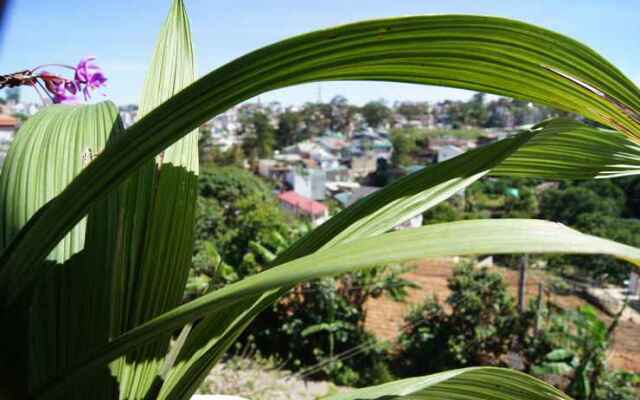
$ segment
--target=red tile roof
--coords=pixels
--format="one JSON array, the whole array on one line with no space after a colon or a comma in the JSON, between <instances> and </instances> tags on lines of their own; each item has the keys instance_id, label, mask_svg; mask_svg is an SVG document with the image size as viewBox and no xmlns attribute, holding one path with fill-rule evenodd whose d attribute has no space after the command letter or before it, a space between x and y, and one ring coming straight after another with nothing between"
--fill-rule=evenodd
<instances>
[{"instance_id":1,"label":"red tile roof","mask_svg":"<svg viewBox=\"0 0 640 400\"><path fill-rule=\"evenodd\" d=\"M18 123L19 122L17 118L7 115L0 115L0 127L13 127L11 128L17 127Z\"/></svg>"},{"instance_id":2,"label":"red tile roof","mask_svg":"<svg viewBox=\"0 0 640 400\"><path fill-rule=\"evenodd\" d=\"M279 194L278 197L281 201L288 204L293 207L300 209L303 212L307 214L314 215L324 214L329 208L324 204L306 197L299 194L294 191L287 191Z\"/></svg>"}]
</instances>

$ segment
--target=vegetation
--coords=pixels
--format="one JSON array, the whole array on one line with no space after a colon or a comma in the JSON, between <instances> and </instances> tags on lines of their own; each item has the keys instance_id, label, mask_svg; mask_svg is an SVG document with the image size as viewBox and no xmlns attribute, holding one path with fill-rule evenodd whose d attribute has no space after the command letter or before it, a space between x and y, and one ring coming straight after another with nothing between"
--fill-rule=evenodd
<instances>
[{"instance_id":1,"label":"vegetation","mask_svg":"<svg viewBox=\"0 0 640 400\"><path fill-rule=\"evenodd\" d=\"M458 266L449 281L450 294L446 301L450 308L448 313L435 298L428 298L407 316L405 328L399 339L399 348L394 361L394 371L400 376L410 376L475 365L507 366L525 371L553 382L578 400L607 399L635 399L638 393L637 383L640 377L628 372L609 369L607 365L608 352L620 313L608 327L591 306L585 306L577 310L564 311L548 307L536 299L524 313L517 312L514 300L507 292L501 273L490 272L485 268L476 268L470 263Z\"/></svg>"},{"instance_id":2,"label":"vegetation","mask_svg":"<svg viewBox=\"0 0 640 400\"><path fill-rule=\"evenodd\" d=\"M400 350L396 361L397 369L402 376L413 376L469 366L482 365L506 366L505 357L510 351L516 350L520 339L530 326L533 319L531 313L520 314L516 309L514 300L507 292L506 285L500 273L490 272L486 269L474 269L473 264L464 264L456 268L448 284L451 293L446 302L452 310L447 313L436 298L429 298L406 318L405 326L399 340Z\"/></svg>"},{"instance_id":3,"label":"vegetation","mask_svg":"<svg viewBox=\"0 0 640 400\"><path fill-rule=\"evenodd\" d=\"M299 283L423 257L477 254L552 253L607 254L639 265L640 250L545 221L523 219L477 220L432 225L412 230L388 232L407 217L425 211L487 174L555 179L586 179L638 173L640 93L635 85L608 62L584 45L558 34L520 22L498 18L450 15L408 17L360 22L291 38L248 54L195 81L194 58L187 16L182 0L176 0L161 33L143 93L139 121L124 131L113 103L47 107L23 125L7 157L0 179L1 228L0 283L0 316L4 348L0 356L0 384L4 398L133 398L187 399L253 319ZM525 99L583 116L613 129L601 130L570 119L551 120L522 133L404 177L340 213L281 252L264 271L229 284L183 304L183 295L192 261L198 182L198 126L221 112L264 91L307 82L328 80L373 79L454 86ZM447 399L465 396L492 399L568 399L566 395L550 385L513 370L481 366L402 380L331 397L337 399L396 397Z\"/></svg>"},{"instance_id":4,"label":"vegetation","mask_svg":"<svg viewBox=\"0 0 640 400\"><path fill-rule=\"evenodd\" d=\"M297 286L275 305L273 309L262 314L247 331L261 352L286 360L285 366L306 378L326 378L339 385L360 387L389 381L393 377L388 370L388 347L365 329L364 324L366 316L365 303L370 299L386 295L399 302L406 297L406 288L412 285L398 276L401 270L380 267L369 270L311 282Z\"/></svg>"}]
</instances>

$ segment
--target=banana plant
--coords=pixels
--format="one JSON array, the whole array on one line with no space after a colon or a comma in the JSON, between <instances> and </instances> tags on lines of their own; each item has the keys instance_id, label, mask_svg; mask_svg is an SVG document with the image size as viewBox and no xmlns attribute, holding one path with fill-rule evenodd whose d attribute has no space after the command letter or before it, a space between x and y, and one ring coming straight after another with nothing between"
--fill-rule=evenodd
<instances>
[{"instance_id":1,"label":"banana plant","mask_svg":"<svg viewBox=\"0 0 640 400\"><path fill-rule=\"evenodd\" d=\"M125 130L111 101L81 106L58 105L47 107L24 124L10 150L0 177L0 315L3 348L0 354L0 399L116 398L127 399L189 399L212 367L255 316L299 282L385 264L436 256L524 253L608 254L640 266L640 249L587 235L552 222L533 220L476 220L433 225L407 231L392 231L393 226L436 205L485 175L560 179L600 179L640 173L640 90L617 68L588 47L563 35L518 21L494 17L463 15L415 16L364 21L304 34L255 50L197 79L189 22L183 0L174 0L158 41L141 98L141 119ZM355 203L291 245L274 259L267 270L180 305L190 265L198 168L197 135L194 130L207 120L241 102L266 91L308 82L328 80L374 80L448 86L525 99L579 114L609 128L597 129L572 120L549 120L519 134L414 173ZM422 398L437 399L568 399L562 392L529 376L508 369L472 368L403 380L334 397L340 399Z\"/></svg>"}]
</instances>

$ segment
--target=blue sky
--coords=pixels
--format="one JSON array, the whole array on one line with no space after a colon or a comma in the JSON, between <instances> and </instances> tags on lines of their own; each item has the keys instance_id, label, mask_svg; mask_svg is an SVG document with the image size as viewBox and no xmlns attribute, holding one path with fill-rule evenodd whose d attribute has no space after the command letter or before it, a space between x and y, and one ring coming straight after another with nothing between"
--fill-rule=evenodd
<instances>
[{"instance_id":1,"label":"blue sky","mask_svg":"<svg viewBox=\"0 0 640 400\"><path fill-rule=\"evenodd\" d=\"M198 59L199 72L203 74L251 50L299 33L338 24L369 18L414 14L449 13L465 13L495 15L519 19L553 29L585 42L605 56L636 82L640 82L640 25L637 21L640 11L640 0L616 1L557 1L369 0L296 0L185 0L190 15ZM160 25L166 16L171 0L108 0L100 2L81 0L12 0L4 24L0 41L0 73L8 73L46 63L75 63L83 55L94 54L108 75L110 87L105 91L118 105L137 102L148 61L151 56ZM322 99L329 100L334 94L343 94L352 102L361 104L372 99L433 101L448 98L467 98L470 94L464 91L415 85L359 82L334 82L321 84ZM299 104L317 99L319 84L308 84L261 95L261 101L277 100L285 104ZM23 97L35 100L35 96L23 89Z\"/></svg>"}]
</instances>

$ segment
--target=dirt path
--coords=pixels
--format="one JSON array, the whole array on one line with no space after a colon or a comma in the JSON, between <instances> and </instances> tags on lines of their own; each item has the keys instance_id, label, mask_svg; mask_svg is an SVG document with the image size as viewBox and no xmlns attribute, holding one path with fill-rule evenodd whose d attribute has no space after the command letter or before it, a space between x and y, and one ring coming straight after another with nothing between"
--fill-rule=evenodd
<instances>
[{"instance_id":1,"label":"dirt path","mask_svg":"<svg viewBox=\"0 0 640 400\"><path fill-rule=\"evenodd\" d=\"M413 305L421 303L427 296L436 295L440 301L444 301L450 292L447 286L447 279L451 276L454 265L452 259L438 259L421 261L414 270L403 277L419 285L420 289L410 289L408 298L405 303L397 303L386 297L371 300L366 304L367 313L366 328L382 339L393 341L398 336L405 316ZM613 350L609 361L611 366L636 372L640 372L640 326L629 321L621 321L616 331ZM552 301L559 306L566 309L573 309L588 303L583 299L574 295L564 296L553 294ZM542 272L533 270L528 274L526 290L528 300L538 296L538 285L543 280ZM497 268L504 276L509 285L509 291L515 298L517 289L518 271L502 268ZM609 323L612 319L602 312L601 317Z\"/></svg>"}]
</instances>

